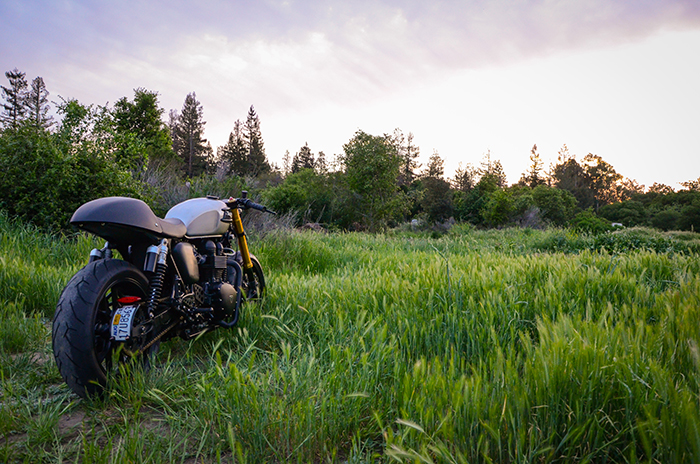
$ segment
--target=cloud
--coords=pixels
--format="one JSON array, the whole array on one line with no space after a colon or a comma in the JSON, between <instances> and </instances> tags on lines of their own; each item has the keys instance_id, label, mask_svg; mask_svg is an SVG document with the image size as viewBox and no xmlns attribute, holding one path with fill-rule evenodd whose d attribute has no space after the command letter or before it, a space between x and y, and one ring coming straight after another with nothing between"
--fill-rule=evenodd
<instances>
[{"instance_id":1,"label":"cloud","mask_svg":"<svg viewBox=\"0 0 700 464\"><path fill-rule=\"evenodd\" d=\"M363 121L382 119L381 115L367 115L368 110L400 106L406 114L417 102L427 108L432 91L454 76L463 79L470 70L531 69L526 64L553 57L638 43L663 31L686 30L700 27L700 4L695 0L594 0L580 1L544 0L391 0L317 1L279 0L241 1L213 0L194 3L185 0L100 2L92 0L3 0L0 4L0 54L5 71L17 67L32 77L41 74L51 92L87 103L112 103L138 86L159 92L162 107L180 109L187 93L194 91L204 107L208 136L213 144L222 143L236 119L245 117L248 106L254 104L264 124L281 128L289 118L312 118L316 122L346 116L354 121L344 130L349 138L361 114ZM472 95L484 89L462 89L452 81L460 100L438 93L451 113L442 124L465 124L459 104L469 105ZM503 110L508 103L499 96L509 83L493 81L488 91ZM527 89L510 92L510 98L527 99ZM479 122L484 113L468 115L470 123ZM562 98L571 98L572 93L562 86ZM561 78L565 80L567 71L581 73L581 69L562 70ZM496 125L503 118L495 113L490 121ZM386 132L399 124L387 121ZM551 93L552 85L539 92ZM421 131L416 125L405 130ZM423 95L410 94L419 89Z\"/></svg>"}]
</instances>

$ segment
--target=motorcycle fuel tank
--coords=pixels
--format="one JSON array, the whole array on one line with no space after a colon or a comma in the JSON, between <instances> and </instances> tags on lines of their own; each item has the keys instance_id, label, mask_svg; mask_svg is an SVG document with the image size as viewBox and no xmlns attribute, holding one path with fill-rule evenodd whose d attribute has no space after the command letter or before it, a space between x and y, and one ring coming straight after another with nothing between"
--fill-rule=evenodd
<instances>
[{"instance_id":1,"label":"motorcycle fuel tank","mask_svg":"<svg viewBox=\"0 0 700 464\"><path fill-rule=\"evenodd\" d=\"M196 237L222 235L226 232L229 226L229 222L223 222L224 210L227 206L226 203L220 200L211 198L194 198L183 202L176 205L168 211L165 217L166 219L175 218L181 220L185 225L187 229L186 235L190 237Z\"/></svg>"}]
</instances>

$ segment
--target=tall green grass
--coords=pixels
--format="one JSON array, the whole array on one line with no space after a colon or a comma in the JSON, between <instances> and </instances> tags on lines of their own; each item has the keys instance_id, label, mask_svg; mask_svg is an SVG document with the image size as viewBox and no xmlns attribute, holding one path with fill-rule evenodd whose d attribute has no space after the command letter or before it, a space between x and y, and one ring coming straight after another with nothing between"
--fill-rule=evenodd
<instances>
[{"instance_id":1,"label":"tall green grass","mask_svg":"<svg viewBox=\"0 0 700 464\"><path fill-rule=\"evenodd\" d=\"M3 361L0 430L6 438L0 445L0 461L177 462L689 462L700 460L700 351L700 260L691 245L697 237L662 237L674 246L656 249L627 238L612 237L619 248L574 246L567 249L542 246L563 238L571 243L591 243L592 238L555 230L479 231L464 227L437 238L427 234L392 232L382 235L272 232L250 245L266 270L269 293L260 304L247 305L238 329L208 334L193 342L174 341L162 346L158 367L146 373L128 367L101 402L82 402L68 393L50 364L33 353L47 353L46 342L14 346L12 362ZM62 279L68 279L95 244L34 237L33 230L25 238L64 251L21 253L19 243L1 251L1 256L21 260L29 268L44 265ZM5 314L49 314L51 310L37 303L57 297L48 281L34 299L25 296ZM74 429L61 425L76 414L84 419ZM3 301L19 301L8 289L2 292Z\"/></svg>"}]
</instances>

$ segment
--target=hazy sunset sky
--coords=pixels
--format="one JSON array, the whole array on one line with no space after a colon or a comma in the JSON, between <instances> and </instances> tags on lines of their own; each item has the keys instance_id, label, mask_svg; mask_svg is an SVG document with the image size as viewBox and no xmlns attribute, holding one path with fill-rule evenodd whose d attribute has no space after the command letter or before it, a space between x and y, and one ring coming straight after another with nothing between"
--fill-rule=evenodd
<instances>
[{"instance_id":1,"label":"hazy sunset sky","mask_svg":"<svg viewBox=\"0 0 700 464\"><path fill-rule=\"evenodd\" d=\"M61 96L89 104L111 104L140 86L158 92L162 108L180 110L186 95L194 90L205 111L206 136L214 149L226 141L236 119L244 120L251 104L258 111L268 159L280 165L285 150L293 154L307 141L313 153L323 151L331 159L358 129L377 135L396 129L413 133L424 163L435 150L445 159L448 177L460 162L478 165L487 151L502 163L512 184L528 166L530 149L536 143L545 163L554 162L563 143L580 159L590 152L601 156L622 174L648 186L657 181L679 189L678 182L700 177L700 0L486 1L410 1L374 0L352 1L152 1L0 0L0 61L3 72L16 68L27 73L28 80L42 76L54 102Z\"/></svg>"}]
</instances>

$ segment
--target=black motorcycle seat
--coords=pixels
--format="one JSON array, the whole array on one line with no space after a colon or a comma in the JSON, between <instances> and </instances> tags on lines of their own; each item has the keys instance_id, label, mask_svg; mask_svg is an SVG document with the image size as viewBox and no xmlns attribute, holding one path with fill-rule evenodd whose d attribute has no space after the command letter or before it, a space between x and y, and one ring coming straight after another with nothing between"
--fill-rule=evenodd
<instances>
[{"instance_id":1,"label":"black motorcycle seat","mask_svg":"<svg viewBox=\"0 0 700 464\"><path fill-rule=\"evenodd\" d=\"M170 238L181 238L185 236L187 229L184 223L180 219L176 218L169 218L165 219L159 219L161 223L161 227L164 235Z\"/></svg>"}]
</instances>

